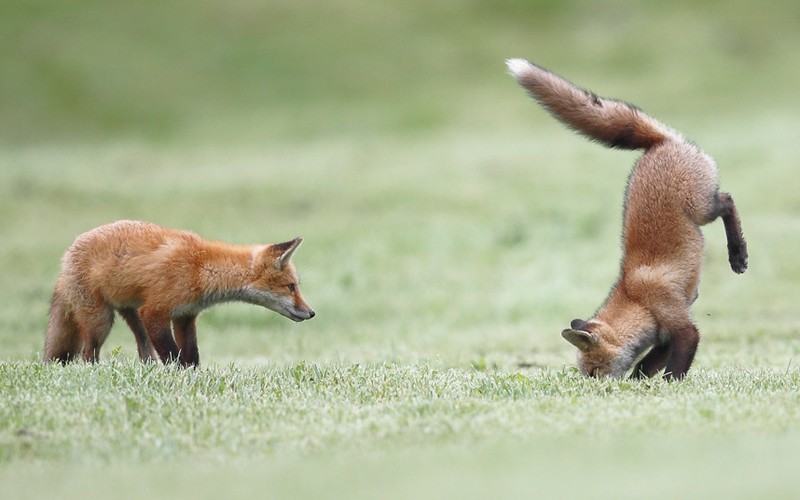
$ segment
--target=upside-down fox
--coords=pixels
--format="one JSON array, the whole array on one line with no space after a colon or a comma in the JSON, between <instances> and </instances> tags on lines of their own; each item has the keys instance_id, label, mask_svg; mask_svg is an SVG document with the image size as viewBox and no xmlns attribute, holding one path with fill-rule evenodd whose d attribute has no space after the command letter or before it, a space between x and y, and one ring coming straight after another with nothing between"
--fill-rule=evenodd
<instances>
[{"instance_id":1,"label":"upside-down fox","mask_svg":"<svg viewBox=\"0 0 800 500\"><path fill-rule=\"evenodd\" d=\"M748 254L736 207L730 194L719 191L717 166L712 158L672 129L660 123L632 105L620 101L599 97L526 60L512 59L506 62L512 75L550 114L577 132L613 148L645 149L629 176L625 197L622 238L623 254L619 276L602 306L589 321L575 319L561 335L579 349L578 365L584 375L622 377L646 351L632 372L633 377L653 376L664 368L666 378L682 379L690 368L699 342L699 333L690 316L689 308L697 296L703 256L703 237L699 227L721 217L724 223L730 267L737 273L745 272L748 264Z\"/></svg>"},{"instance_id":2,"label":"upside-down fox","mask_svg":"<svg viewBox=\"0 0 800 500\"><path fill-rule=\"evenodd\" d=\"M98 359L99 351L111 329L116 309L134 333L140 358L145 361L158 357L164 363L175 361L185 366L199 364L195 319L202 310L220 302L241 301L263 306L298 322L312 318L315 314L300 293L297 274L290 259L302 241L299 237L284 243L261 245L235 245L205 240L190 232L166 228L147 222L122 220L95 228L78 236L63 257L60 274L52 297L44 351L44 360L66 362L79 355L91 362Z\"/></svg>"}]
</instances>

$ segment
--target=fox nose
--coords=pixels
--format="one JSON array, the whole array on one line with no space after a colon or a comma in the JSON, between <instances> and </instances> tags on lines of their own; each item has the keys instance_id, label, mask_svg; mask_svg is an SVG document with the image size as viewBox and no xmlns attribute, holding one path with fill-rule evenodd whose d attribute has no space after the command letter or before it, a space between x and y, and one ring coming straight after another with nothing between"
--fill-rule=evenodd
<instances>
[{"instance_id":1,"label":"fox nose","mask_svg":"<svg viewBox=\"0 0 800 500\"><path fill-rule=\"evenodd\" d=\"M308 314L309 314L308 320L309 319L310 319L314 317L315 316L315 312L312 310L310 310Z\"/></svg>"}]
</instances>

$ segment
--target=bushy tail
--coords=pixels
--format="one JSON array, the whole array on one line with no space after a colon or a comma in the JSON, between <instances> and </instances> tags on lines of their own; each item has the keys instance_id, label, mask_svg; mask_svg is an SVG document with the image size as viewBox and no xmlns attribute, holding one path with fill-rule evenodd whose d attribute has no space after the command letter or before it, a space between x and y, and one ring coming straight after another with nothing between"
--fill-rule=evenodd
<instances>
[{"instance_id":1,"label":"bushy tail","mask_svg":"<svg viewBox=\"0 0 800 500\"><path fill-rule=\"evenodd\" d=\"M522 86L544 107L556 118L571 128L593 140L599 141L610 147L626 149L646 149L667 140L683 140L679 134L646 114L641 110L630 104L616 100L603 98L580 88L559 76L523 59L511 59L506 61L509 71Z\"/></svg>"},{"instance_id":2,"label":"bushy tail","mask_svg":"<svg viewBox=\"0 0 800 500\"><path fill-rule=\"evenodd\" d=\"M70 361L75 357L80 347L78 332L68 305L57 288L52 297L44 350L44 362L57 361L64 363Z\"/></svg>"}]
</instances>

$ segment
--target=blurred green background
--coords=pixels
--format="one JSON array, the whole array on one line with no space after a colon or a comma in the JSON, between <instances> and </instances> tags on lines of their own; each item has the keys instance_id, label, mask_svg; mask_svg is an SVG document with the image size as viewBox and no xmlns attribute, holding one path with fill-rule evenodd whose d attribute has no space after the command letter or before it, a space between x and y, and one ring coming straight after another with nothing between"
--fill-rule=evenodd
<instances>
[{"instance_id":1,"label":"blurred green background","mask_svg":"<svg viewBox=\"0 0 800 500\"><path fill-rule=\"evenodd\" d=\"M190 140L207 142L254 141L391 134L467 126L488 129L516 118L509 110L524 106L504 74L502 60L512 56L527 57L602 90L608 89L656 111L697 112L725 115L734 112L762 113L768 108L786 109L798 82L797 43L798 4L791 1L624 2L534 1L391 1L372 4L358 1L231 1L155 2L89 1L54 2L5 0L0 8L0 61L2 113L0 136L7 145L138 139L164 142ZM526 121L542 118L525 107Z\"/></svg>"},{"instance_id":2,"label":"blurred green background","mask_svg":"<svg viewBox=\"0 0 800 500\"><path fill-rule=\"evenodd\" d=\"M727 270L721 226L708 226L709 260L696 315L724 351L763 334L792 335L797 331L796 293L800 270L794 256L800 207L796 193L797 88L800 81L800 6L795 2L556 2L544 1L262 2L238 0L229 2L3 2L0 14L0 211L0 321L0 354L27 357L41 348L47 305L63 251L78 233L118 218L136 218L197 231L205 237L240 242L282 241L299 234L307 239L297 258L306 296L321 316L299 327L248 306L213 309L201 321L201 343L213 358L240 360L243 353L295 359L437 359L457 363L493 355L526 364L557 366L572 362L572 351L557 334L571 317L587 316L598 306L616 275L623 185L637 152L611 152L570 133L545 113L506 75L505 58L527 57L600 94L632 101L707 149L720 163L722 186L737 199L752 253L750 273L740 277ZM109 338L129 352L128 331ZM759 350L742 354L759 360Z\"/></svg>"},{"instance_id":3,"label":"blurred green background","mask_svg":"<svg viewBox=\"0 0 800 500\"><path fill-rule=\"evenodd\" d=\"M569 132L531 101L506 73L505 58L526 57L601 95L628 100L682 132L719 161L722 187L736 198L751 253L749 272L738 277L728 269L722 225L707 226L706 268L694 314L703 336L693 369L712 381L717 370L795 370L800 352L800 259L800 199L797 195L800 61L800 4L795 0L674 2L488 1L227 1L157 2L4 0L0 10L0 361L36 360L41 354L49 298L63 252L78 233L119 218L145 219L231 242L272 242L302 235L306 240L295 258L305 295L319 316L299 325L252 306L230 304L206 312L197 321L203 367L314 363L324 366L401 364L508 373L555 371L574 366L574 349L558 335L573 317L587 317L601 303L617 274L623 187L638 153L607 150ZM719 451L744 471L799 439L785 430L798 427L785 395L779 406L787 413L781 430L755 419L736 420L726 432L724 414L697 421L669 397L648 401L685 419L690 430L668 434L655 449L697 471ZM573 438L569 411L553 415L551 426L532 431L553 441L518 444L515 435L499 431L486 448L466 446L474 492L510 483L515 493L528 491L525 447L537 448L535 465L543 469L554 451L563 470L551 477L570 482L569 464L582 454L584 435ZM628 435L628 428L646 428L647 422L624 413L610 417L611 429L587 437L604 442L584 459L605 464L593 477L601 478L621 464L635 476L660 460L646 439ZM271 474L290 477L307 467L306 455L324 452L314 463L332 478L340 469L371 462L371 456L337 456L347 443L318 450L299 439L284 446L298 453ZM133 337L119 321L100 356L135 356ZM448 434L435 436L427 455L430 462L448 461L466 450ZM418 489L437 482L437 468L431 467ZM17 488L39 473L23 466ZM329 481L316 479L309 488L327 492ZM416 470L413 450L405 449L407 469ZM776 469L763 465L756 477L770 477ZM0 444L19 442L8 428ZM482 483L486 464L498 464ZM626 484L618 477L606 491ZM122 465L121 476L138 478ZM742 450L757 449L748 462Z\"/></svg>"}]
</instances>

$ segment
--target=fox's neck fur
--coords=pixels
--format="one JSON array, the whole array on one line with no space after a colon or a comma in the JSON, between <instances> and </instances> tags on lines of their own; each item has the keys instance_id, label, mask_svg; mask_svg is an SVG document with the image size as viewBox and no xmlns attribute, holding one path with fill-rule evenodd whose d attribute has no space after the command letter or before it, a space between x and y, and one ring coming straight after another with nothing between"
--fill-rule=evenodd
<instances>
[{"instance_id":1,"label":"fox's neck fur","mask_svg":"<svg viewBox=\"0 0 800 500\"><path fill-rule=\"evenodd\" d=\"M270 293L253 289L252 284L256 277L256 262L260 253L266 247L262 245L230 245L218 242L202 242L200 250L193 256L199 261L198 272L198 295L196 300L180 306L173 312L175 316L195 314L214 305L226 302L239 301L267 307L275 300Z\"/></svg>"},{"instance_id":2,"label":"fox's neck fur","mask_svg":"<svg viewBox=\"0 0 800 500\"><path fill-rule=\"evenodd\" d=\"M254 264L258 253L263 247L248 245L237 246L214 242L202 244L202 248L196 257L200 260L199 276L202 289L206 290L212 293L228 293L243 288L255 279Z\"/></svg>"}]
</instances>

